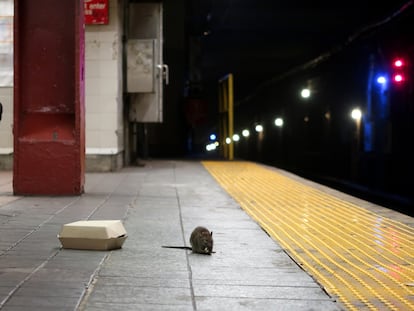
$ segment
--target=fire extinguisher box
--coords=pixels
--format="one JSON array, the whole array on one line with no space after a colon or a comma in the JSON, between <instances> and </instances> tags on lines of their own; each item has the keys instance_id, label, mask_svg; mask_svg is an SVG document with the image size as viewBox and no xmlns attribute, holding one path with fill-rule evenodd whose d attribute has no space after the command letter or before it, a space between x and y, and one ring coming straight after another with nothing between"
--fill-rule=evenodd
<instances>
[{"instance_id":1,"label":"fire extinguisher box","mask_svg":"<svg viewBox=\"0 0 414 311\"><path fill-rule=\"evenodd\" d=\"M14 146L13 188L16 195L77 195L82 193L84 188L85 137L84 130L84 29L83 0L20 0L15 2L14 39L14 120L13 128Z\"/></svg>"}]
</instances>

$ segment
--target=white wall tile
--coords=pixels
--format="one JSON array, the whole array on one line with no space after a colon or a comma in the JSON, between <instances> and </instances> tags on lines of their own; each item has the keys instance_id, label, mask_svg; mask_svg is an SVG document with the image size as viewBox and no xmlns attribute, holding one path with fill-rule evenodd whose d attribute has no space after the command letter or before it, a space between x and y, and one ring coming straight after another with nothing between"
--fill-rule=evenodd
<instances>
[{"instance_id":1,"label":"white wall tile","mask_svg":"<svg viewBox=\"0 0 414 311\"><path fill-rule=\"evenodd\" d=\"M112 113L102 113L101 116L100 120L101 124L101 129L104 130L110 131L112 130L116 130L117 128L117 115Z\"/></svg>"},{"instance_id":2,"label":"white wall tile","mask_svg":"<svg viewBox=\"0 0 414 311\"><path fill-rule=\"evenodd\" d=\"M121 73L118 73L119 65L120 65L118 61L116 60L105 60L100 62L101 66L100 67L100 76L105 78L108 77L112 77L115 75L120 76Z\"/></svg>"},{"instance_id":3,"label":"white wall tile","mask_svg":"<svg viewBox=\"0 0 414 311\"><path fill-rule=\"evenodd\" d=\"M90 77L89 79L85 79L85 85L86 93L86 97L89 96L93 95L94 96L99 96L101 93L101 82L99 77L95 78ZM88 103L85 104L88 105Z\"/></svg>"},{"instance_id":4,"label":"white wall tile","mask_svg":"<svg viewBox=\"0 0 414 311\"><path fill-rule=\"evenodd\" d=\"M101 148L113 148L118 146L118 137L116 133L116 130L101 130L100 132L99 130L101 144L100 145Z\"/></svg>"},{"instance_id":5,"label":"white wall tile","mask_svg":"<svg viewBox=\"0 0 414 311\"><path fill-rule=\"evenodd\" d=\"M100 86L100 94L105 95L110 95L116 98L116 96L120 91L118 87L118 80L116 72L115 74L116 75L115 77L107 78L100 78L99 80Z\"/></svg>"},{"instance_id":6,"label":"white wall tile","mask_svg":"<svg viewBox=\"0 0 414 311\"><path fill-rule=\"evenodd\" d=\"M109 113L117 115L121 110L119 110L119 108L118 99L116 95L108 97L107 95L100 95L98 98L98 104L99 112L105 114L105 113Z\"/></svg>"},{"instance_id":7,"label":"white wall tile","mask_svg":"<svg viewBox=\"0 0 414 311\"><path fill-rule=\"evenodd\" d=\"M0 122L0 150L9 150L13 148L13 137L12 133L13 115L13 88L0 88L0 101L3 106L3 110L2 119Z\"/></svg>"},{"instance_id":8,"label":"white wall tile","mask_svg":"<svg viewBox=\"0 0 414 311\"><path fill-rule=\"evenodd\" d=\"M85 126L86 132L93 131L99 131L101 128L101 115L99 114L88 114L88 120L85 122Z\"/></svg>"},{"instance_id":9,"label":"white wall tile","mask_svg":"<svg viewBox=\"0 0 414 311\"><path fill-rule=\"evenodd\" d=\"M102 43L101 53L100 56L101 60L112 60L116 61L118 58L118 42L119 41L115 40L111 42L106 42Z\"/></svg>"},{"instance_id":10,"label":"white wall tile","mask_svg":"<svg viewBox=\"0 0 414 311\"><path fill-rule=\"evenodd\" d=\"M86 61L91 60L99 60L100 58L101 44L101 42L98 37L99 37L97 32L94 37L89 40L85 41L85 59Z\"/></svg>"},{"instance_id":11,"label":"white wall tile","mask_svg":"<svg viewBox=\"0 0 414 311\"><path fill-rule=\"evenodd\" d=\"M88 130L85 136L86 136L85 138L86 148L101 148L101 135L99 130Z\"/></svg>"},{"instance_id":12,"label":"white wall tile","mask_svg":"<svg viewBox=\"0 0 414 311\"><path fill-rule=\"evenodd\" d=\"M90 78L97 78L101 76L101 63L99 60L89 59L90 60L86 60L85 67L85 77L87 81Z\"/></svg>"}]
</instances>

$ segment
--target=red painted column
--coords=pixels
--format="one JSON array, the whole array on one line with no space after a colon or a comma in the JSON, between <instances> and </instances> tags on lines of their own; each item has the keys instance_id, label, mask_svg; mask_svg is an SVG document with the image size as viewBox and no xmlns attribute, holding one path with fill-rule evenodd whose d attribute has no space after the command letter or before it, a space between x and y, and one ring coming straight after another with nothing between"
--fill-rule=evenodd
<instances>
[{"instance_id":1,"label":"red painted column","mask_svg":"<svg viewBox=\"0 0 414 311\"><path fill-rule=\"evenodd\" d=\"M14 41L14 153L13 186L15 195L77 195L83 193L84 185L85 142L84 107L84 27L83 0L15 0Z\"/></svg>"}]
</instances>

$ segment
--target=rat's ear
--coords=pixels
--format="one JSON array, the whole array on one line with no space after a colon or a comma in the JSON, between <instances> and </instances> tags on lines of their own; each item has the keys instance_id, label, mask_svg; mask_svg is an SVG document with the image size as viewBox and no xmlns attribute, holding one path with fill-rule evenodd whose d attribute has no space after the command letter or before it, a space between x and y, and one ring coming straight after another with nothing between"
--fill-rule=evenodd
<instances>
[{"instance_id":1,"label":"rat's ear","mask_svg":"<svg viewBox=\"0 0 414 311\"><path fill-rule=\"evenodd\" d=\"M210 234L212 237L213 233L212 230Z\"/></svg>"}]
</instances>

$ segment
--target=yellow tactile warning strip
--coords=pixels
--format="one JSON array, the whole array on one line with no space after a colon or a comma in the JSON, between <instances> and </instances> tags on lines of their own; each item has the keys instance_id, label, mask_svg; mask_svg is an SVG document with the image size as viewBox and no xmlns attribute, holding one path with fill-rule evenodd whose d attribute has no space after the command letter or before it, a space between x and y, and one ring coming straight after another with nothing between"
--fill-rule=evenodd
<instances>
[{"instance_id":1,"label":"yellow tactile warning strip","mask_svg":"<svg viewBox=\"0 0 414 311\"><path fill-rule=\"evenodd\" d=\"M239 204L253 218L289 253L291 257L319 282L332 297L337 298L348 310L414 310L414 228L381 216L281 174L275 170L249 162L237 162L203 161L203 165L219 183Z\"/></svg>"}]
</instances>

